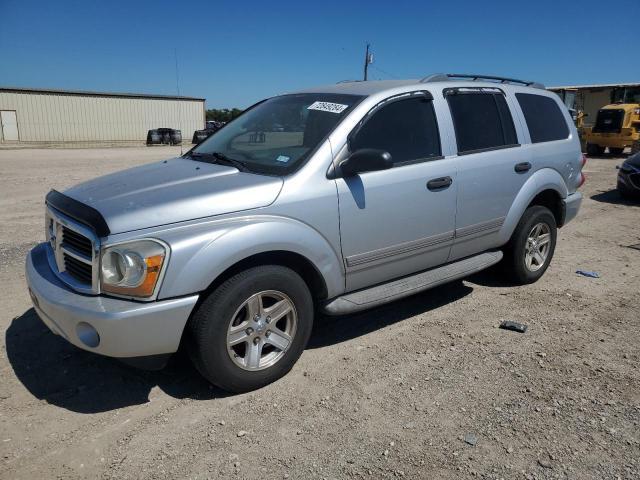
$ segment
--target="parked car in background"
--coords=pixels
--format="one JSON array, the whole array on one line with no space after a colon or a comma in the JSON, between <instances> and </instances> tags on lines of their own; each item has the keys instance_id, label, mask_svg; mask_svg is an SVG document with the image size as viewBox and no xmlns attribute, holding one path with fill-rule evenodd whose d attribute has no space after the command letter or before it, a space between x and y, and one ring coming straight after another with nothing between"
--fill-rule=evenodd
<instances>
[{"instance_id":1,"label":"parked car in background","mask_svg":"<svg viewBox=\"0 0 640 480\"><path fill-rule=\"evenodd\" d=\"M182 143L182 139L181 130L179 130L168 128L159 128L157 129L153 129L148 131L146 145L164 144L173 145L178 145Z\"/></svg>"},{"instance_id":2,"label":"parked car in background","mask_svg":"<svg viewBox=\"0 0 640 480\"><path fill-rule=\"evenodd\" d=\"M514 283L525 284L540 280L553 258L558 229L574 218L581 206L584 162L574 121L558 96L538 84L505 78L439 74L419 80L340 83L273 97L261 102L179 158L149 164L85 182L61 193L53 190L46 197L46 242L35 247L27 256L26 275L35 310L49 328L80 348L148 367L160 367L183 344L203 377L234 393L259 388L285 375L300 357L310 336L317 309L336 316L368 309L464 277L502 261L504 271ZM282 125L300 125L288 132Z\"/></svg>"},{"instance_id":3,"label":"parked car in background","mask_svg":"<svg viewBox=\"0 0 640 480\"><path fill-rule=\"evenodd\" d=\"M225 125L225 122L211 121L207 121L205 129L195 131L192 140L192 144L199 144L211 135L217 131Z\"/></svg>"},{"instance_id":4,"label":"parked car in background","mask_svg":"<svg viewBox=\"0 0 640 480\"><path fill-rule=\"evenodd\" d=\"M631 156L620 166L618 166L617 189L620 194L623 198L640 198L640 152Z\"/></svg>"},{"instance_id":5,"label":"parked car in background","mask_svg":"<svg viewBox=\"0 0 640 480\"><path fill-rule=\"evenodd\" d=\"M148 131L146 143L148 145L154 145L161 144L162 142L162 136L158 131L157 129L153 129Z\"/></svg>"}]
</instances>

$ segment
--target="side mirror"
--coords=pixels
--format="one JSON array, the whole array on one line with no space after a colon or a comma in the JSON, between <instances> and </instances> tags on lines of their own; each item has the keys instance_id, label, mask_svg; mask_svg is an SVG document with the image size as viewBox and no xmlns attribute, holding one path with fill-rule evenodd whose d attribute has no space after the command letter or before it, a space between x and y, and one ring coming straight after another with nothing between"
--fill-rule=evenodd
<instances>
[{"instance_id":1,"label":"side mirror","mask_svg":"<svg viewBox=\"0 0 640 480\"><path fill-rule=\"evenodd\" d=\"M389 169L393 166L391 154L387 151L375 149L360 149L351 154L350 156L340 163L340 170L343 176L351 176L366 172Z\"/></svg>"}]
</instances>

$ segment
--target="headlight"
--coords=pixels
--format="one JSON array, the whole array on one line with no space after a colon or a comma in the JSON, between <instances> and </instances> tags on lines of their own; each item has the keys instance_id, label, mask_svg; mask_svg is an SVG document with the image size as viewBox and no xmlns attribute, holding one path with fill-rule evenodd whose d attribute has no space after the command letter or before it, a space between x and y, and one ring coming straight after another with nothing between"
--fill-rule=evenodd
<instances>
[{"instance_id":1,"label":"headlight","mask_svg":"<svg viewBox=\"0 0 640 480\"><path fill-rule=\"evenodd\" d=\"M135 297L151 297L154 293L162 272L164 263L167 253L167 248L160 242L153 240L140 240L104 248L101 255L101 291L111 293Z\"/></svg>"}]
</instances>

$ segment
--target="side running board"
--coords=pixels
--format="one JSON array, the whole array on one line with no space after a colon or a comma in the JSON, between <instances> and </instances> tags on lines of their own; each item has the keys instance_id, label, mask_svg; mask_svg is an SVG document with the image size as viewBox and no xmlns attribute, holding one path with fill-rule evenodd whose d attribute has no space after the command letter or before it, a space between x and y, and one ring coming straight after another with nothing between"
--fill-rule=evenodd
<instances>
[{"instance_id":1,"label":"side running board","mask_svg":"<svg viewBox=\"0 0 640 480\"><path fill-rule=\"evenodd\" d=\"M448 282L462 278L491 266L499 262L503 256L502 251L494 251L480 254L410 276L362 290L349 293L331 300L324 307L324 313L331 315L340 315L352 313L367 309L390 302L427 290Z\"/></svg>"}]
</instances>

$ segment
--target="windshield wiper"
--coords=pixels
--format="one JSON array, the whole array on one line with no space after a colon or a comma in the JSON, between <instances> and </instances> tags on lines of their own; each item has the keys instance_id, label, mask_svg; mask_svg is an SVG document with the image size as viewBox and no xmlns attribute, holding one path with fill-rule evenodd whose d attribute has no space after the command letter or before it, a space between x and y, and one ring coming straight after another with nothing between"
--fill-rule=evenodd
<instances>
[{"instance_id":1,"label":"windshield wiper","mask_svg":"<svg viewBox=\"0 0 640 480\"><path fill-rule=\"evenodd\" d=\"M211 155L218 160L228 164L229 165L233 166L239 170L245 172L249 170L245 163L235 159L229 157L222 153L218 152L212 152Z\"/></svg>"},{"instance_id":2,"label":"windshield wiper","mask_svg":"<svg viewBox=\"0 0 640 480\"><path fill-rule=\"evenodd\" d=\"M246 172L251 170L242 162L238 160L233 159L220 152L209 152L205 153L197 152L193 152L188 154L191 157L195 159L204 158L210 158L212 157L217 161L213 163L230 165L238 169L239 171Z\"/></svg>"}]
</instances>

